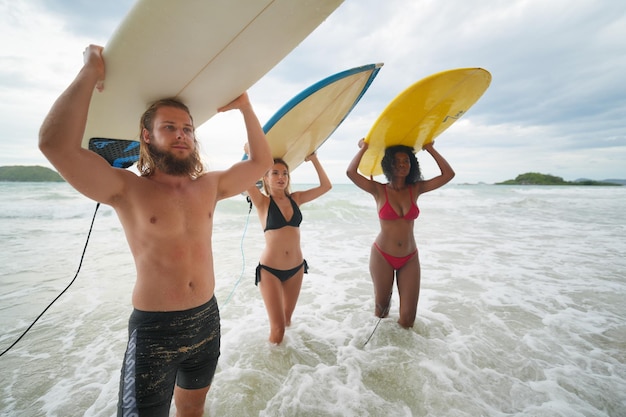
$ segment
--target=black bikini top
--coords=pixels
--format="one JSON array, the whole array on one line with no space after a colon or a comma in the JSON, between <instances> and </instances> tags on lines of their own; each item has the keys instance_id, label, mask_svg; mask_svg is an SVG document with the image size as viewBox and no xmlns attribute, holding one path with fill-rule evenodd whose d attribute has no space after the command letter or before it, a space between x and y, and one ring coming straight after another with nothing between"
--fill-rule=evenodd
<instances>
[{"instance_id":1,"label":"black bikini top","mask_svg":"<svg viewBox=\"0 0 626 417\"><path fill-rule=\"evenodd\" d=\"M290 220L287 221L280 210L280 209L271 196L270 195L270 200L266 222L266 226L264 232L268 230L273 230L282 228L286 226L299 227L302 221L302 214L299 208L292 198L288 196L293 209L293 214Z\"/></svg>"}]
</instances>

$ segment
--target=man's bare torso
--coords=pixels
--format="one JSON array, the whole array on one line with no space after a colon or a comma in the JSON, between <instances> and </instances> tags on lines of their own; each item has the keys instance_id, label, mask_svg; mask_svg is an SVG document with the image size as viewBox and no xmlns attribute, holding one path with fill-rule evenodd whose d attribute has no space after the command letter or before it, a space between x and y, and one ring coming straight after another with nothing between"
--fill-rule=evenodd
<instances>
[{"instance_id":1,"label":"man's bare torso","mask_svg":"<svg viewBox=\"0 0 626 417\"><path fill-rule=\"evenodd\" d=\"M137 277L132 299L135 308L146 311L172 311L185 310L203 304L213 296L215 285L211 244L213 217L217 196L214 176L209 173L195 179L168 176L138 177L129 172L126 181L126 187L122 195L114 198L112 204L122 222L130 248L135 260Z\"/></svg>"}]
</instances>

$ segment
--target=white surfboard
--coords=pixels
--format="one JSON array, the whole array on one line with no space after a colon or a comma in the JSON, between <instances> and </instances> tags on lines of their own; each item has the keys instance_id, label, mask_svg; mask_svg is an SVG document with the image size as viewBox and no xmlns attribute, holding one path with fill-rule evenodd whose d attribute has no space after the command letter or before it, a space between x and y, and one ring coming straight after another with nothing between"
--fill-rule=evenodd
<instances>
[{"instance_id":1,"label":"white surfboard","mask_svg":"<svg viewBox=\"0 0 626 417\"><path fill-rule=\"evenodd\" d=\"M92 138L139 141L139 118L150 103L161 98L172 97L180 98L190 109L197 127L214 115L219 107L228 103L248 89L280 61L328 17L344 0L138 0L105 47L103 52L106 68L105 88L102 93L94 92L82 145L87 149ZM101 142L93 148L104 148L106 144Z\"/></svg>"}]
</instances>

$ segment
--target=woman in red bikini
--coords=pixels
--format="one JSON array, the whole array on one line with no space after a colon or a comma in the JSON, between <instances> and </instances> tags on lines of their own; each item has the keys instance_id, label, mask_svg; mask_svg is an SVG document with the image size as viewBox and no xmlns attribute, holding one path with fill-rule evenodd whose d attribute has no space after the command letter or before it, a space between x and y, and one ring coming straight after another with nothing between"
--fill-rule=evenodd
<instances>
[{"instance_id":1,"label":"woman in red bikini","mask_svg":"<svg viewBox=\"0 0 626 417\"><path fill-rule=\"evenodd\" d=\"M415 320L420 288L420 268L418 252L413 231L414 222L419 214L417 199L423 193L437 189L450 181L456 175L448 162L435 150L432 142L422 147L433 157L442 174L428 180L422 180L418 162L411 147L399 145L387 148L381 164L388 183L383 184L360 175L357 170L362 157L369 145L362 139L358 142L360 148L348 167L347 175L358 187L371 194L376 201L380 223L380 232L372 246L370 258L370 272L374 286L376 307L375 311L376 317L387 317L389 310L395 273L400 302L400 316L397 322L406 329L412 327Z\"/></svg>"}]
</instances>

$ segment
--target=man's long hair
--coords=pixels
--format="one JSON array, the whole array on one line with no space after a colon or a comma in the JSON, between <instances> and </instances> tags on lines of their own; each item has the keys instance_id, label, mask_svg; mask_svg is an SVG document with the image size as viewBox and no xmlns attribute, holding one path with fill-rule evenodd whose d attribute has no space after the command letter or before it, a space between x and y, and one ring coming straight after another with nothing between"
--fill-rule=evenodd
<instances>
[{"instance_id":1,"label":"man's long hair","mask_svg":"<svg viewBox=\"0 0 626 417\"><path fill-rule=\"evenodd\" d=\"M143 141L143 129L146 129L152 136L154 127L154 121L157 111L163 107L173 107L185 111L189 116L193 125L193 119L187 106L179 100L172 98L165 98L157 101L151 104L149 108L145 111L140 120L140 154L137 167L142 176L150 176L154 174L156 166L153 156L150 151L148 144ZM204 167L200 158L199 151L199 144L195 136L195 129L194 132L194 151L191 156L193 160L193 167L189 175L194 178L199 177L204 171Z\"/></svg>"},{"instance_id":2,"label":"man's long hair","mask_svg":"<svg viewBox=\"0 0 626 417\"><path fill-rule=\"evenodd\" d=\"M406 179L406 184L414 184L422 179L419 163L414 153L413 148L403 145L396 145L386 148L384 156L381 162L382 169L388 181L392 182L393 174L393 165L395 158L395 154L399 152L407 154L409 158L411 167Z\"/></svg>"}]
</instances>

